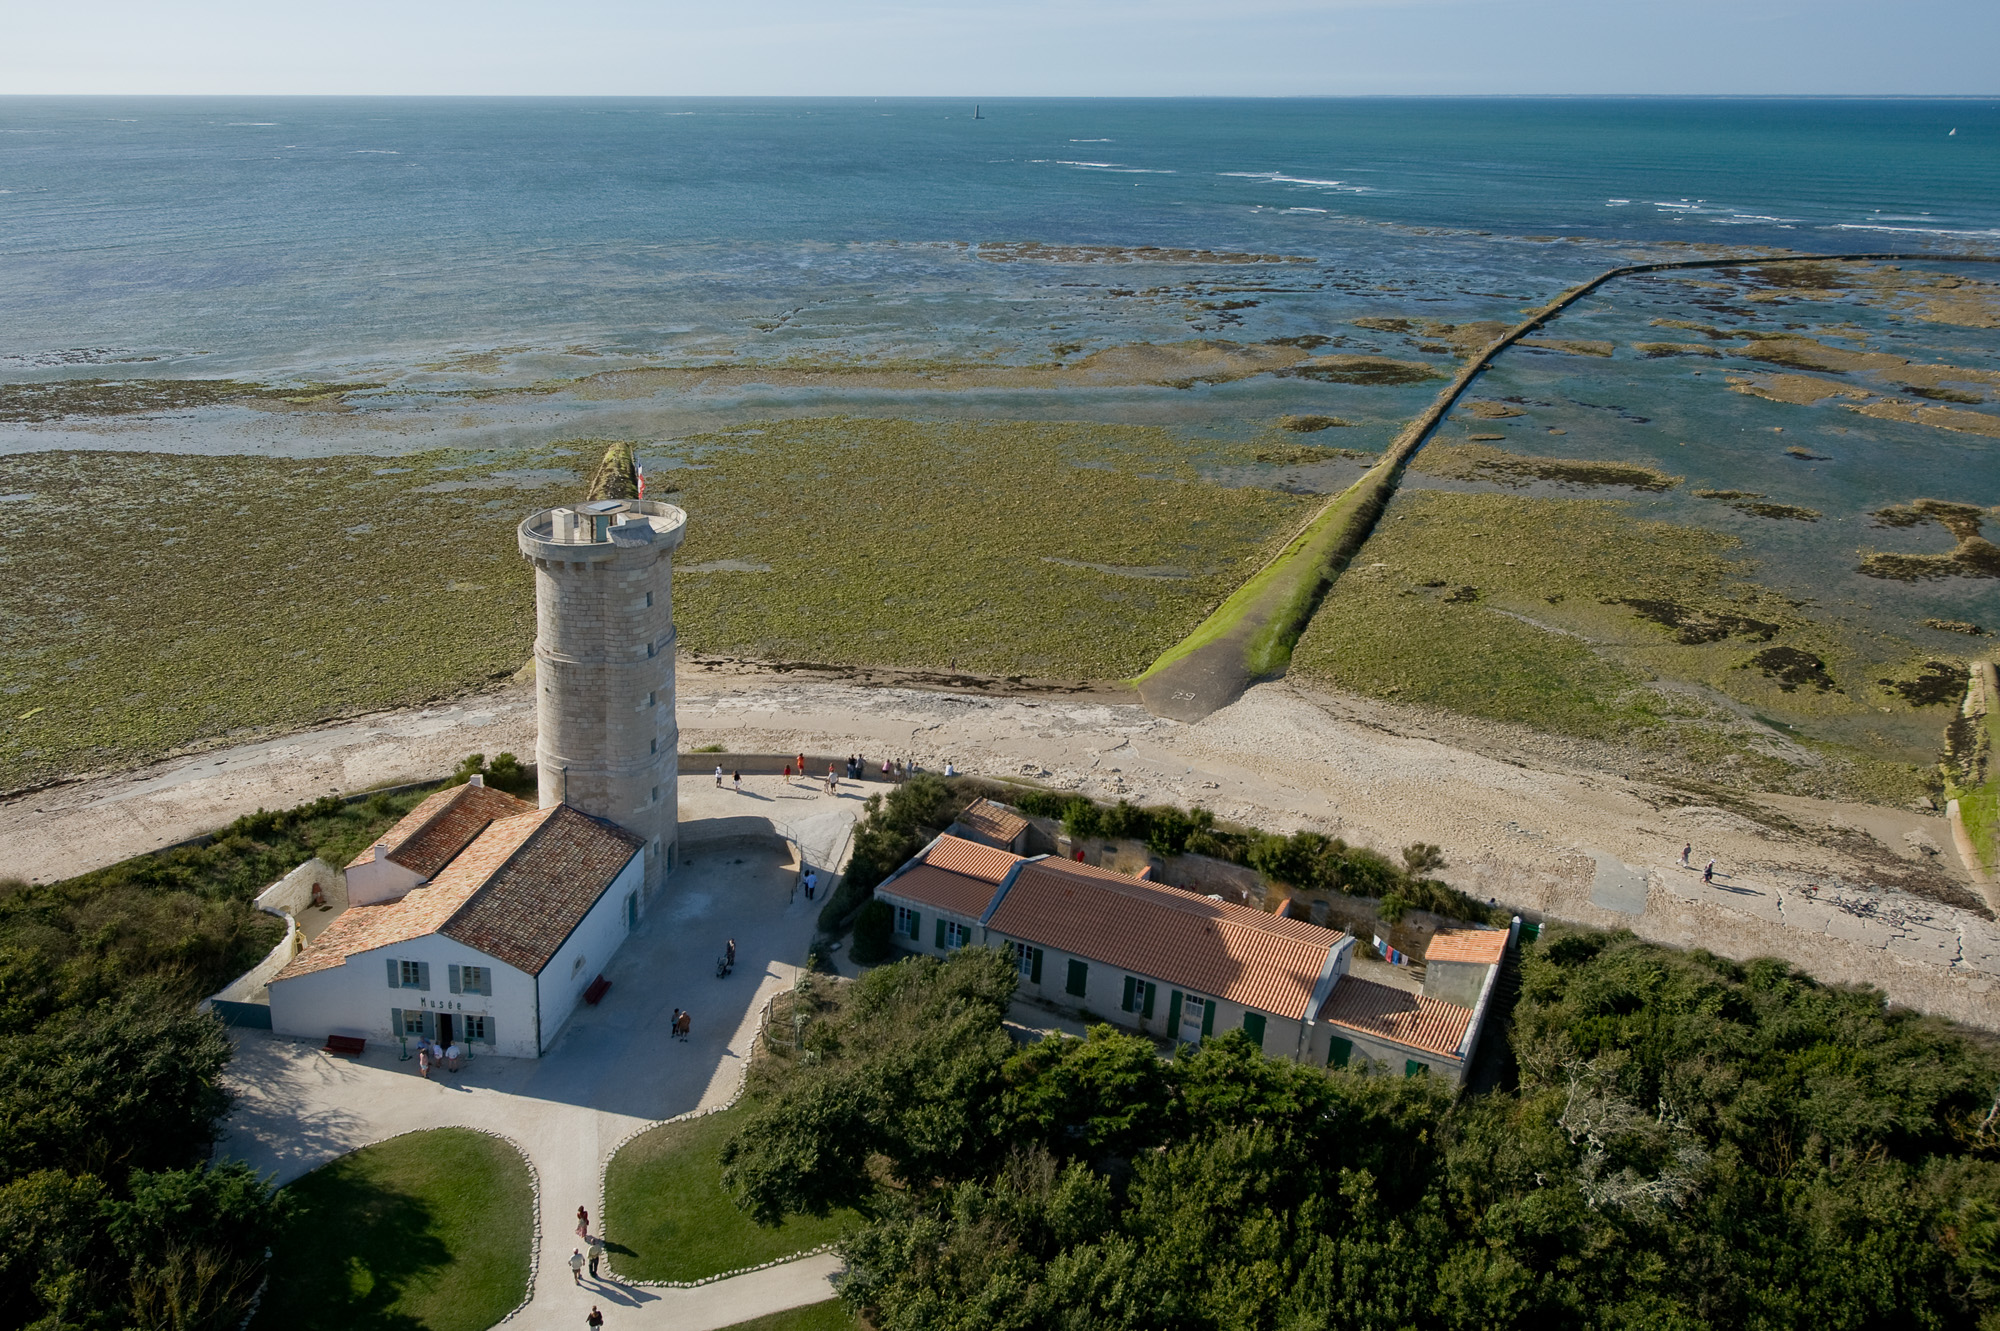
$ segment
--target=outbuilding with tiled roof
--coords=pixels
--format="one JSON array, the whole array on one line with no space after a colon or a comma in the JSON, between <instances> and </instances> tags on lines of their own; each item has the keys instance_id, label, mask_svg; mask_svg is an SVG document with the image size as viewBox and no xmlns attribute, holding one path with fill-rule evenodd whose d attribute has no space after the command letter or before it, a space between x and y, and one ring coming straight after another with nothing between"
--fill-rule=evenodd
<instances>
[{"instance_id":1,"label":"outbuilding with tiled roof","mask_svg":"<svg viewBox=\"0 0 2000 1331\"><path fill-rule=\"evenodd\" d=\"M561 802L541 808L475 782L433 794L356 858L347 868L349 905L269 982L272 1028L280 1033L320 1038L336 1034L371 1039L420 1037L518 1056L539 1056L637 920L644 870L641 837Z\"/></svg>"}]
</instances>

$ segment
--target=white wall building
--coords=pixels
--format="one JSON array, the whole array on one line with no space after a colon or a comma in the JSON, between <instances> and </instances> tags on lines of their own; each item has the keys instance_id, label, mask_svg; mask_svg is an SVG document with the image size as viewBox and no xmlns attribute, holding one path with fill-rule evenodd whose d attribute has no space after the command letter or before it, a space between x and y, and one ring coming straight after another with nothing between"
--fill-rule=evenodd
<instances>
[{"instance_id":1,"label":"white wall building","mask_svg":"<svg viewBox=\"0 0 2000 1331\"><path fill-rule=\"evenodd\" d=\"M581 997L637 921L645 872L642 838L562 803L542 809L478 783L443 790L429 797L347 867L348 906L268 983L272 1028L278 1033L322 1039L331 1034L378 1040L421 1035L446 1045L456 1041L486 1052L534 1058L550 1046Z\"/></svg>"},{"instance_id":2,"label":"white wall building","mask_svg":"<svg viewBox=\"0 0 2000 1331\"><path fill-rule=\"evenodd\" d=\"M941 956L968 944L1000 947L1016 956L1020 995L1174 1043L1193 1043L1222 1032L1241 1029L1268 1054L1314 1064L1365 1065L1401 1076L1428 1073L1461 1085L1479 1035L1508 936L1504 930L1440 933L1431 947L1440 978L1461 1002L1383 985L1349 975L1355 939L1345 933L1087 864L1043 857L1025 858L993 846L946 834L877 887L875 896L893 908L896 943L904 950Z\"/></svg>"}]
</instances>

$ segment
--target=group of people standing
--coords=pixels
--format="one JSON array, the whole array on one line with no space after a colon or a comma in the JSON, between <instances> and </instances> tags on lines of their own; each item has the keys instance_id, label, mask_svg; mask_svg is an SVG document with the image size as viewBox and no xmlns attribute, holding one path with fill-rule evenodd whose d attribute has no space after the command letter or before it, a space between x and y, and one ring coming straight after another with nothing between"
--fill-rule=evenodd
<instances>
[{"instance_id":1,"label":"group of people standing","mask_svg":"<svg viewBox=\"0 0 2000 1331\"><path fill-rule=\"evenodd\" d=\"M460 1070L464 1051L456 1040L448 1046L442 1046L426 1037L418 1037L416 1054L420 1075L428 1080L433 1067L441 1066L454 1074Z\"/></svg>"},{"instance_id":2,"label":"group of people standing","mask_svg":"<svg viewBox=\"0 0 2000 1331\"><path fill-rule=\"evenodd\" d=\"M885 781L900 783L921 770L914 761L886 758L880 763L879 778ZM862 755L848 755L845 766L845 780L859 781L865 778L870 770L868 760ZM722 790L726 779L737 793L742 791L743 775L739 769L728 772L718 763L713 772L715 787ZM806 778L806 757L802 753L784 767L783 776L786 781ZM829 763L824 782L825 793L837 795L840 778L838 765ZM943 771L947 777L960 774L948 760Z\"/></svg>"},{"instance_id":3,"label":"group of people standing","mask_svg":"<svg viewBox=\"0 0 2000 1331\"><path fill-rule=\"evenodd\" d=\"M1712 856L1703 868L1702 877L1704 883L1712 883L1715 877L1716 861ZM1680 867L1691 869L1692 843L1685 843L1679 858Z\"/></svg>"}]
</instances>

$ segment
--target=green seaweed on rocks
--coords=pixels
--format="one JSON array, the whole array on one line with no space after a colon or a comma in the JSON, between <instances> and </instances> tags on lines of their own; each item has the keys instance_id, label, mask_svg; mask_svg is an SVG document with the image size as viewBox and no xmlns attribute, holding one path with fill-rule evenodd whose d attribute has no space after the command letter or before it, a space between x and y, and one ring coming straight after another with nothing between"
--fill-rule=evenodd
<instances>
[{"instance_id":1,"label":"green seaweed on rocks","mask_svg":"<svg viewBox=\"0 0 2000 1331\"><path fill-rule=\"evenodd\" d=\"M111 416L186 410L236 403L307 407L337 407L345 405L345 395L383 387L378 383L274 385L223 379L111 379L91 378L0 385L0 421L34 423L78 416Z\"/></svg>"},{"instance_id":2,"label":"green seaweed on rocks","mask_svg":"<svg viewBox=\"0 0 2000 1331\"><path fill-rule=\"evenodd\" d=\"M1913 700L1842 687L1884 674L1917 653L1911 643L1879 642L1748 580L1734 538L1711 530L1635 518L1629 506L1615 501L1405 489L1329 593L1293 653L1295 677L1392 701L1614 744L1619 758L1668 779L1902 801L1920 793L1936 723L1917 718Z\"/></svg>"},{"instance_id":3,"label":"green seaweed on rocks","mask_svg":"<svg viewBox=\"0 0 2000 1331\"><path fill-rule=\"evenodd\" d=\"M1418 453L1411 466L1419 472L1450 479L1493 482L1518 488L1541 480L1580 486L1616 486L1651 492L1669 491L1683 479L1643 464L1543 457L1511 453L1480 442L1433 443Z\"/></svg>"}]
</instances>

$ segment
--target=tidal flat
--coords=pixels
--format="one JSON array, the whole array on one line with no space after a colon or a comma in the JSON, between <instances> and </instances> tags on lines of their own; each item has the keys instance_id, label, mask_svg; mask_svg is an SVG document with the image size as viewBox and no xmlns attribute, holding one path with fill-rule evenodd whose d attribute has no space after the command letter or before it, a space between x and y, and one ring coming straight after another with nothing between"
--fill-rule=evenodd
<instances>
[{"instance_id":1,"label":"tidal flat","mask_svg":"<svg viewBox=\"0 0 2000 1331\"><path fill-rule=\"evenodd\" d=\"M1914 642L1876 634L1754 581L1739 540L1711 530L1645 519L1626 501L1405 489L1328 597L1294 651L1292 667L1301 677L1355 692L1640 749L1650 758L1716 783L1903 802L1923 794L1949 708L1918 682L1941 674L1963 680L1959 659L1934 659Z\"/></svg>"},{"instance_id":2,"label":"tidal flat","mask_svg":"<svg viewBox=\"0 0 2000 1331\"><path fill-rule=\"evenodd\" d=\"M514 523L529 510L576 497L606 444L592 439L518 451L438 450L389 458L348 456L308 459L59 451L0 457L0 493L11 501L0 550L12 611L0 625L0 789L135 762L202 742L296 729L327 719L466 693L515 674L529 658L533 633L533 583L515 548ZM1130 674L1194 624L1311 510L1309 497L1206 482L1172 431L1106 426L827 418L752 424L640 448L652 492L691 511L675 608L683 650L779 660L917 666L1104 679Z\"/></svg>"}]
</instances>

